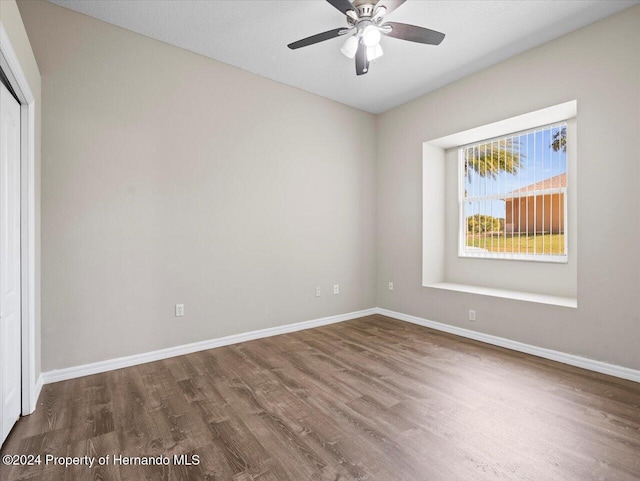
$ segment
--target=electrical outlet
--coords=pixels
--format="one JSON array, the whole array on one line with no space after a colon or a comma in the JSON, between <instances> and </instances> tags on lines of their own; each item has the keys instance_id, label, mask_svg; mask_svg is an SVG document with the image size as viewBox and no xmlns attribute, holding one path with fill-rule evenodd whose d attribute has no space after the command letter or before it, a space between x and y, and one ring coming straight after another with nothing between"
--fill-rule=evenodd
<instances>
[{"instance_id":1,"label":"electrical outlet","mask_svg":"<svg viewBox=\"0 0 640 481\"><path fill-rule=\"evenodd\" d=\"M320 287L316 287L315 291L315 295L316 297L320 297L321 295L321 289Z\"/></svg>"},{"instance_id":2,"label":"electrical outlet","mask_svg":"<svg viewBox=\"0 0 640 481\"><path fill-rule=\"evenodd\" d=\"M395 290L394 289L394 284L393 282L389 282L388 285L388 289L391 291Z\"/></svg>"},{"instance_id":3,"label":"electrical outlet","mask_svg":"<svg viewBox=\"0 0 640 481\"><path fill-rule=\"evenodd\" d=\"M175 316L177 317L184 316L184 304L176 304L175 307Z\"/></svg>"},{"instance_id":4,"label":"electrical outlet","mask_svg":"<svg viewBox=\"0 0 640 481\"><path fill-rule=\"evenodd\" d=\"M476 311L474 310L469 310L468 313L468 317L470 321L476 321Z\"/></svg>"},{"instance_id":5,"label":"electrical outlet","mask_svg":"<svg viewBox=\"0 0 640 481\"><path fill-rule=\"evenodd\" d=\"M337 284L333 286L333 293L334 295L338 295L340 291L339 290L339 285Z\"/></svg>"}]
</instances>

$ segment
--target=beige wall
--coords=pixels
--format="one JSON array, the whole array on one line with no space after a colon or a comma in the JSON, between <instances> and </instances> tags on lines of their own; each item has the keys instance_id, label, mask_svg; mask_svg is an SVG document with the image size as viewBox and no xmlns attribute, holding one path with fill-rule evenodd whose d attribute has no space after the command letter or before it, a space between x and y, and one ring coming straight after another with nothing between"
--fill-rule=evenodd
<instances>
[{"instance_id":1,"label":"beige wall","mask_svg":"<svg viewBox=\"0 0 640 481\"><path fill-rule=\"evenodd\" d=\"M42 74L43 90L43 371L373 307L375 303L375 120L373 116L47 3L30 1L19 4ZM174 318L174 303L185 303L185 317ZM334 282L340 285L340 295L329 292ZM322 286L323 296L315 298L315 286Z\"/></svg>"},{"instance_id":2,"label":"beige wall","mask_svg":"<svg viewBox=\"0 0 640 481\"><path fill-rule=\"evenodd\" d=\"M7 33L13 48L17 56L35 100L35 191L35 287L36 291L35 302L35 318L36 324L35 334L36 352L35 375L39 376L41 369L41 306L40 302L41 284L41 238L40 234L41 202L41 185L40 181L41 161L41 77L18 7L15 0L0 0L0 20Z\"/></svg>"},{"instance_id":3,"label":"beige wall","mask_svg":"<svg viewBox=\"0 0 640 481\"><path fill-rule=\"evenodd\" d=\"M377 117L377 231L377 306L552 349L640 369L640 316L637 306L637 295L640 284L640 249L636 246L640 233L640 190L637 186L640 161L635 147L640 126L640 27L639 5L501 63L406 104ZM578 309L573 309L422 287L422 143L427 141L574 99L578 101L577 134L577 237ZM474 324L467 320L467 309L476 309L477 320ZM387 289L388 281L394 281L394 292ZM449 237L445 242L456 245L457 239ZM517 279L518 273L511 270L507 275Z\"/></svg>"},{"instance_id":4,"label":"beige wall","mask_svg":"<svg viewBox=\"0 0 640 481\"><path fill-rule=\"evenodd\" d=\"M635 207L640 204L638 153L633 147L640 123L638 58L640 7L633 8L513 58L393 110L377 118L46 3L31 1L19 4L42 73L43 109L43 370L49 370L348 311L378 306L640 370L640 319L634 302L640 280L640 220ZM421 287L422 142L573 99L578 99L578 273L578 310ZM186 316L173 318L173 303L185 302ZM470 307L478 311L475 325L465 321ZM341 285L340 296L328 295L333 282ZM324 296L315 299L313 290L322 285ZM396 283L394 292L386 290L388 280Z\"/></svg>"}]
</instances>

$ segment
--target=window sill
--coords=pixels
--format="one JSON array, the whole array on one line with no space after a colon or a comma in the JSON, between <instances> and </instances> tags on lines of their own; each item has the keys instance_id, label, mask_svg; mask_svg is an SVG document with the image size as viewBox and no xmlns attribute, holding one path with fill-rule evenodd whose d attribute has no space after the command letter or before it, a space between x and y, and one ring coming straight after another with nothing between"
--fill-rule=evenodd
<instances>
[{"instance_id":1,"label":"window sill","mask_svg":"<svg viewBox=\"0 0 640 481\"><path fill-rule=\"evenodd\" d=\"M572 308L577 308L577 299L573 298L547 295L541 294L492 288L471 285L448 283L425 284L424 287L449 290L487 296L497 297L524 301L558 306Z\"/></svg>"},{"instance_id":2,"label":"window sill","mask_svg":"<svg viewBox=\"0 0 640 481\"><path fill-rule=\"evenodd\" d=\"M506 253L489 253L475 254L471 252L458 253L458 258L475 259L503 260L512 261L519 261L543 263L564 264L568 263L568 255L522 255Z\"/></svg>"}]
</instances>

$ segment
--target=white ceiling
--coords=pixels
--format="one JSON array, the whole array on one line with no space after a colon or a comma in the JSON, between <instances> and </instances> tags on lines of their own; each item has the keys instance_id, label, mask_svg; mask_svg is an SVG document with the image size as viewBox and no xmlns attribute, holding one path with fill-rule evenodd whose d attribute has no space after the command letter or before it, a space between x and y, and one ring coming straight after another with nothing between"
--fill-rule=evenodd
<instances>
[{"instance_id":1,"label":"white ceiling","mask_svg":"<svg viewBox=\"0 0 640 481\"><path fill-rule=\"evenodd\" d=\"M53 3L266 77L372 113L380 113L491 65L638 3L640 0L423 0L410 0L388 16L388 20L414 24L446 33L446 37L439 47L423 45L386 37L381 41L386 55L372 64L368 75L356 76L354 62L340 54L342 39L338 38L293 51L287 48L286 44L314 34L346 25L345 16L323 0L167 0L48 0Z\"/></svg>"}]
</instances>

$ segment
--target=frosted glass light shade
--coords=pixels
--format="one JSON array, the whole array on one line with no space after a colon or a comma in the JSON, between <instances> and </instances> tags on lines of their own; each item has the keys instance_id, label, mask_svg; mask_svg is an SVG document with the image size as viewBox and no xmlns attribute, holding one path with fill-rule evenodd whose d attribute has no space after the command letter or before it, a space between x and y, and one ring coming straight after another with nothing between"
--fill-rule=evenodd
<instances>
[{"instance_id":1,"label":"frosted glass light shade","mask_svg":"<svg viewBox=\"0 0 640 481\"><path fill-rule=\"evenodd\" d=\"M367 58L370 62L377 59L381 57L384 53L380 44L375 45L377 46L371 47L367 47Z\"/></svg>"},{"instance_id":2,"label":"frosted glass light shade","mask_svg":"<svg viewBox=\"0 0 640 481\"><path fill-rule=\"evenodd\" d=\"M369 25L365 28L362 35L363 37L363 43L368 47L374 47L379 44L381 38L381 34L377 27Z\"/></svg>"},{"instance_id":3,"label":"frosted glass light shade","mask_svg":"<svg viewBox=\"0 0 640 481\"><path fill-rule=\"evenodd\" d=\"M345 56L349 58L353 58L357 52L358 44L358 39L355 35L351 35L353 36L348 37L342 47L341 51Z\"/></svg>"}]
</instances>

